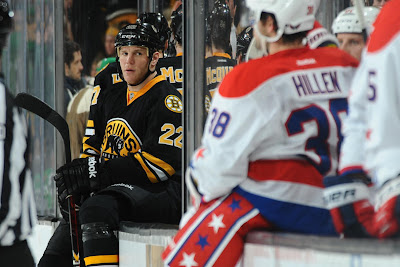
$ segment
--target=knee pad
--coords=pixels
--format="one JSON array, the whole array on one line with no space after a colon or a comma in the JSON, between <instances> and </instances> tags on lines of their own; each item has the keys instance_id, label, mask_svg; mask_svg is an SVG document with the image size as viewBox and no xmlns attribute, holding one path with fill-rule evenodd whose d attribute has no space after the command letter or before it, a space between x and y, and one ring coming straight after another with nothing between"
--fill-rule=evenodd
<instances>
[{"instance_id":1,"label":"knee pad","mask_svg":"<svg viewBox=\"0 0 400 267\"><path fill-rule=\"evenodd\" d=\"M107 195L97 195L87 199L82 205L80 209L79 215L80 221L82 225L92 223L99 223L101 222L106 224L113 229L117 229L119 222L118 205L117 201L114 197Z\"/></svg>"}]
</instances>

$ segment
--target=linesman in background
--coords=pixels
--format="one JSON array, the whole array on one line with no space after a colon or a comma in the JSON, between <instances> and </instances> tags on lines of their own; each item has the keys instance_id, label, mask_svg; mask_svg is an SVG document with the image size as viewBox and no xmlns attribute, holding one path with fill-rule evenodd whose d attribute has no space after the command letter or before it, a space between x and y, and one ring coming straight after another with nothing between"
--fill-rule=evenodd
<instances>
[{"instance_id":1,"label":"linesman in background","mask_svg":"<svg viewBox=\"0 0 400 267\"><path fill-rule=\"evenodd\" d=\"M35 265L32 255L26 240L33 227L36 223L36 212L31 173L28 166L28 140L26 124L24 118L16 107L12 96L4 85L3 74L0 72L0 258L2 267L22 266L27 267ZM13 19L13 13L9 8L7 1L0 1L0 16L2 19L0 22L0 54L7 41L7 38L12 29Z\"/></svg>"}]
</instances>

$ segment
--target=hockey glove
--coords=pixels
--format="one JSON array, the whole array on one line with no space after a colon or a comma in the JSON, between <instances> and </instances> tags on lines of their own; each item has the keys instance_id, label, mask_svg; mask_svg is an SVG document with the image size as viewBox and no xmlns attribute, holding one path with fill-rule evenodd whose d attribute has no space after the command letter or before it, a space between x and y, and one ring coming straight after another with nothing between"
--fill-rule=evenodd
<instances>
[{"instance_id":1,"label":"hockey glove","mask_svg":"<svg viewBox=\"0 0 400 267\"><path fill-rule=\"evenodd\" d=\"M113 183L112 182L108 175L102 175L102 165L100 159L93 157L86 158L75 159L70 163L66 164L58 169L54 178L55 179L59 200L64 201L68 196L72 195L75 199L79 199L83 196L88 195L101 189Z\"/></svg>"},{"instance_id":2,"label":"hockey glove","mask_svg":"<svg viewBox=\"0 0 400 267\"><path fill-rule=\"evenodd\" d=\"M377 237L382 238L391 237L395 237L400 235L399 231L400 219L400 175L397 178L390 180L384 184L378 192L376 198L376 206L377 214L376 212L375 222L377 230Z\"/></svg>"},{"instance_id":3,"label":"hockey glove","mask_svg":"<svg viewBox=\"0 0 400 267\"><path fill-rule=\"evenodd\" d=\"M374 208L370 202L370 193L368 187L369 179L364 173L364 176L360 173L355 176L335 176L325 177L323 182L325 187L324 193L324 201L331 214L335 228L339 235L343 235L346 237L372 237L376 235L374 220Z\"/></svg>"}]
</instances>

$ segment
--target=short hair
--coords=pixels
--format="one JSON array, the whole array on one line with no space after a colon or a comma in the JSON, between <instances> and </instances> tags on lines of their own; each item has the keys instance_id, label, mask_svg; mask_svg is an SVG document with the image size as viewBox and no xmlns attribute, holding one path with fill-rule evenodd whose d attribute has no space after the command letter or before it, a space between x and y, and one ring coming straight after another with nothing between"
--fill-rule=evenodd
<instances>
[{"instance_id":1,"label":"short hair","mask_svg":"<svg viewBox=\"0 0 400 267\"><path fill-rule=\"evenodd\" d=\"M64 63L66 63L69 67L72 62L73 62L74 58L74 52L78 52L81 51L80 45L78 43L69 40L64 42Z\"/></svg>"},{"instance_id":2,"label":"short hair","mask_svg":"<svg viewBox=\"0 0 400 267\"><path fill-rule=\"evenodd\" d=\"M303 31L305 32L300 32L288 35L289 34L283 34L282 36L282 40L283 44L288 44L296 42L300 42L305 38L306 38L308 31ZM278 30L277 19L276 21L275 15L270 13L262 12L260 19L261 21L265 21L268 17L271 17L273 19L274 29L277 30Z\"/></svg>"}]
</instances>

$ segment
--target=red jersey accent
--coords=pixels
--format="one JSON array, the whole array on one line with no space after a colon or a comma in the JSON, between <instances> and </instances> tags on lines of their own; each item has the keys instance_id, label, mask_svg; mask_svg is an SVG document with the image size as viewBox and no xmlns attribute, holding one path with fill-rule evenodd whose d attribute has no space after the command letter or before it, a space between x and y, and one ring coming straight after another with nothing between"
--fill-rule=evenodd
<instances>
[{"instance_id":1,"label":"red jersey accent","mask_svg":"<svg viewBox=\"0 0 400 267\"><path fill-rule=\"evenodd\" d=\"M294 160L258 160L260 161L250 162L248 172L248 176L252 179L258 181L272 180L281 181L285 181L304 184L323 188L322 179L322 175L318 172L316 168L306 161Z\"/></svg>"},{"instance_id":2,"label":"red jersey accent","mask_svg":"<svg viewBox=\"0 0 400 267\"><path fill-rule=\"evenodd\" d=\"M357 60L350 56L345 52L335 48L322 48L312 50L307 47L303 48L285 50L278 53L237 65L230 73L228 73L222 82L219 88L219 93L224 97L240 97L248 94L259 87L258 86L276 76L284 74L293 71L336 66L353 67L359 66ZM311 63L309 64L304 64L308 59ZM332 62L332 58L335 58L336 62Z\"/></svg>"},{"instance_id":3,"label":"red jersey accent","mask_svg":"<svg viewBox=\"0 0 400 267\"><path fill-rule=\"evenodd\" d=\"M381 49L389 43L400 31L400 21L398 15L400 8L400 0L392 0L386 4L382 9L377 18L374 24L374 28L377 29L373 31L371 35L367 50L372 53L377 51Z\"/></svg>"}]
</instances>

